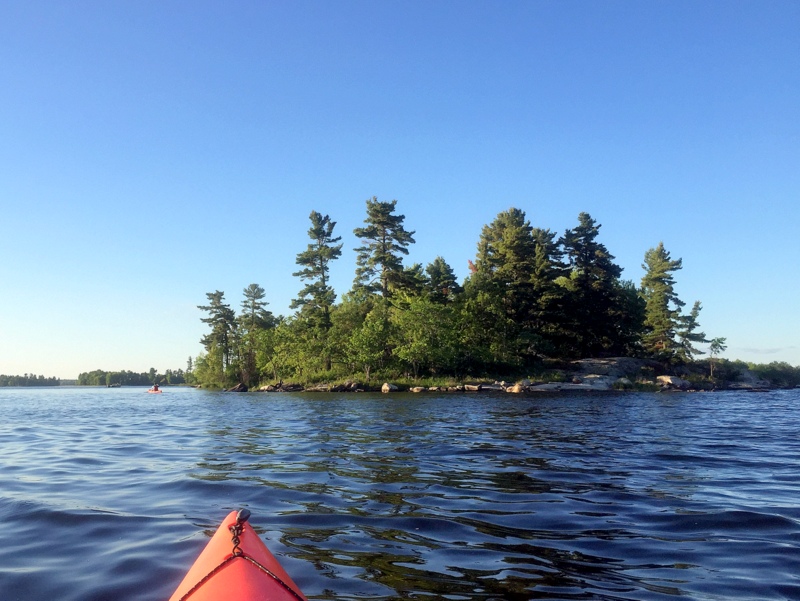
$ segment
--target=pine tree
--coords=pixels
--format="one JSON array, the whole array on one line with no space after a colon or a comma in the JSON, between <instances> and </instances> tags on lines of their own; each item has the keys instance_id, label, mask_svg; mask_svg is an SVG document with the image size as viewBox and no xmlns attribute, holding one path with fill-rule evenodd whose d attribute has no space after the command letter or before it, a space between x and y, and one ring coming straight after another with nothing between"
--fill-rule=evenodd
<instances>
[{"instance_id":1,"label":"pine tree","mask_svg":"<svg viewBox=\"0 0 800 601\"><path fill-rule=\"evenodd\" d=\"M567 230L561 240L570 270L569 277L566 282L569 293L569 305L573 323L572 328L577 345L576 351L579 356L594 356L606 353L619 346L619 342L616 338L615 318L618 311L618 284L622 269L613 262L614 257L603 244L596 241L601 225L596 223L588 213L582 212L579 216L579 224L573 230Z\"/></svg>"},{"instance_id":2,"label":"pine tree","mask_svg":"<svg viewBox=\"0 0 800 601\"><path fill-rule=\"evenodd\" d=\"M642 352L641 342L645 327L645 302L639 290L631 280L623 280L617 284L615 294L616 298L615 307L610 316L616 330L615 337L616 345L609 351L616 355L623 356L640 356Z\"/></svg>"},{"instance_id":3,"label":"pine tree","mask_svg":"<svg viewBox=\"0 0 800 601\"><path fill-rule=\"evenodd\" d=\"M341 237L334 237L333 233L336 223L327 216L312 210L310 215L311 225L308 231L308 236L312 241L305 250L297 255L296 263L302 267L294 276L308 282L291 305L292 309L300 308L304 317L325 331L331 327L330 312L336 298L335 292L329 284L330 262L341 256Z\"/></svg>"},{"instance_id":4,"label":"pine tree","mask_svg":"<svg viewBox=\"0 0 800 601\"><path fill-rule=\"evenodd\" d=\"M523 211L515 207L498 214L492 223L483 227L479 240L473 275L468 279L467 286L468 291L467 308L472 314L472 320L486 331L490 347L489 354L505 365L519 365L525 350L529 345L531 331L526 328L535 305L535 292L532 280L536 247L532 234L532 228Z\"/></svg>"},{"instance_id":5,"label":"pine tree","mask_svg":"<svg viewBox=\"0 0 800 601\"><path fill-rule=\"evenodd\" d=\"M242 312L240 320L243 329L245 333L254 331L258 329L263 329L274 327L276 320L272 313L266 309L268 302L264 300L266 296L266 292L264 288L257 284L253 283L243 290L244 299L241 304Z\"/></svg>"},{"instance_id":6,"label":"pine tree","mask_svg":"<svg viewBox=\"0 0 800 601\"><path fill-rule=\"evenodd\" d=\"M675 282L672 274L682 268L682 259L672 260L669 252L664 249L663 241L655 248L649 249L645 254L643 267L646 271L641 284L641 293L645 301L645 331L642 341L645 352L659 359L670 361L674 358L677 346L676 335L680 320L680 312L685 303L679 299L674 289Z\"/></svg>"},{"instance_id":7,"label":"pine tree","mask_svg":"<svg viewBox=\"0 0 800 601\"><path fill-rule=\"evenodd\" d=\"M550 231L532 227L521 209L513 208L499 214L493 222L482 230L475 263L471 267L472 273L465 284L467 314L471 314L472 320L491 333L492 338L490 354L501 358L501 362L515 364L540 356L557 354L563 348L564 334L564 289L557 283L563 272L561 254Z\"/></svg>"},{"instance_id":8,"label":"pine tree","mask_svg":"<svg viewBox=\"0 0 800 601\"><path fill-rule=\"evenodd\" d=\"M415 263L407 267L403 268L402 274L394 287L395 289L411 295L421 295L429 286L429 280L420 263Z\"/></svg>"},{"instance_id":9,"label":"pine tree","mask_svg":"<svg viewBox=\"0 0 800 601\"><path fill-rule=\"evenodd\" d=\"M406 216L394 214L397 201L381 202L374 197L366 201L367 209L366 227L354 229L355 235L365 241L364 245L355 249L357 253L357 267L354 288L363 287L372 292L380 292L384 299L389 297L391 286L403 281L402 255L408 255L407 246L415 242L413 232L407 232L402 224Z\"/></svg>"},{"instance_id":10,"label":"pine tree","mask_svg":"<svg viewBox=\"0 0 800 601\"><path fill-rule=\"evenodd\" d=\"M714 364L716 356L723 352L727 349L726 341L726 337L717 337L710 340L709 352L710 358L710 376L713 380L714 374Z\"/></svg>"},{"instance_id":11,"label":"pine tree","mask_svg":"<svg viewBox=\"0 0 800 601\"><path fill-rule=\"evenodd\" d=\"M428 287L431 299L435 302L444 303L452 299L463 292L463 288L459 284L452 268L440 255L433 262L429 263L425 270L428 277Z\"/></svg>"},{"instance_id":12,"label":"pine tree","mask_svg":"<svg viewBox=\"0 0 800 601\"><path fill-rule=\"evenodd\" d=\"M567 271L563 261L563 252L555 238L555 233L543 228L533 228L532 234L535 244L535 250L532 275L533 291L536 301L530 318L529 329L536 333L533 351L537 356L568 356L575 353L575 337L569 326L571 318L568 313L567 290L563 284Z\"/></svg>"},{"instance_id":13,"label":"pine tree","mask_svg":"<svg viewBox=\"0 0 800 601\"><path fill-rule=\"evenodd\" d=\"M236 333L236 318L235 313L228 304L224 303L224 292L217 291L206 294L209 304L198 308L207 312L209 316L200 320L211 327L211 332L203 337L201 341L207 352L207 360L210 372L220 377L220 381L224 379L225 373L231 362L232 354Z\"/></svg>"},{"instance_id":14,"label":"pine tree","mask_svg":"<svg viewBox=\"0 0 800 601\"><path fill-rule=\"evenodd\" d=\"M266 309L267 302L265 289L256 283L253 283L243 290L244 299L241 304L242 312L238 319L240 335L240 374L239 381L250 387L258 383L259 377L256 361L258 331L275 327L277 321L271 312Z\"/></svg>"},{"instance_id":15,"label":"pine tree","mask_svg":"<svg viewBox=\"0 0 800 601\"><path fill-rule=\"evenodd\" d=\"M696 300L689 315L680 316L677 331L678 342L676 350L676 356L679 361L687 363L692 361L696 355L704 353L696 348L694 344L705 344L710 341L705 338L705 333L696 331L700 327L698 319L702 306L700 302Z\"/></svg>"}]
</instances>

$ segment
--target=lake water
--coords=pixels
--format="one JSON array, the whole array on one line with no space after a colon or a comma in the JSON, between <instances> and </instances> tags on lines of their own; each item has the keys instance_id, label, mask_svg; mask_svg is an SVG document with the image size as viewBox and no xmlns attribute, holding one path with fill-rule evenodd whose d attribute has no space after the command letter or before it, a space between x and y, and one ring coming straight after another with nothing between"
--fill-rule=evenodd
<instances>
[{"instance_id":1,"label":"lake water","mask_svg":"<svg viewBox=\"0 0 800 601\"><path fill-rule=\"evenodd\" d=\"M161 395L149 395L142 389L0 389L0 599L6 601L166 600L222 518L234 507L252 510L251 522L310 599L727 599L800 599L800 392L686 394L446 395L228 394L169 388Z\"/></svg>"}]
</instances>

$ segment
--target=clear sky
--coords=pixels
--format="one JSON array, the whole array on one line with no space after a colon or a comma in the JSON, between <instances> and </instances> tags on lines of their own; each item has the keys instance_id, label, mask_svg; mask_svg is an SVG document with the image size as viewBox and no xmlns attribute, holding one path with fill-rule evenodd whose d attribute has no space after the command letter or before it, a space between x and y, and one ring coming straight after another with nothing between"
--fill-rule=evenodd
<instances>
[{"instance_id":1,"label":"clear sky","mask_svg":"<svg viewBox=\"0 0 800 601\"><path fill-rule=\"evenodd\" d=\"M703 302L700 324L709 337L726 336L729 359L800 364L800 3L793 1L412 1L261 1L145 0L93 1L3 0L0 11L0 374L32 373L68 378L92 369L146 371L185 368L188 356L197 356L206 327L196 306L218 289L237 310L247 284L263 285L273 313L286 314L302 283L294 277L296 253L305 250L311 210L330 215L344 241L344 254L332 267L333 284L340 295L351 287L355 266L353 229L363 225L366 199L395 200L416 240L405 263L428 263L441 254L463 279L483 226L509 207L523 208L533 225L564 233L584 210L602 224L600 238L624 269L623 278L641 282L643 253L660 242L685 265L676 275L678 294L689 304Z\"/></svg>"}]
</instances>

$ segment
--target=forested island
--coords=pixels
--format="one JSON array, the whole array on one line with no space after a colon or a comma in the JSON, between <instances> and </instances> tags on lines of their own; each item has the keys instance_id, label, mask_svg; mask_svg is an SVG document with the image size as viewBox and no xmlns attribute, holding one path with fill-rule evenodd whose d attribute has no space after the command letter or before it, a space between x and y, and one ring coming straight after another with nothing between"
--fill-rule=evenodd
<instances>
[{"instance_id":1,"label":"forested island","mask_svg":"<svg viewBox=\"0 0 800 601\"><path fill-rule=\"evenodd\" d=\"M341 257L342 244L330 216L311 211L307 248L296 256L299 292L291 304L292 315L276 316L267 309L266 289L255 283L245 287L238 314L219 290L207 294L207 305L198 305L210 330L201 340L206 352L188 359L186 369L141 372L96 370L79 374L76 384L90 386L192 385L216 389L293 388L358 381L365 387L376 381L447 383L496 379L561 381L580 368L579 358L638 358L639 362L616 363L639 366L624 373L636 383L651 383L658 374L678 374L700 389L724 387L747 372L771 386L792 387L800 385L800 369L783 362L752 364L719 358L726 349L725 337L708 338L699 326L700 300L688 306L675 292L675 273L682 268L682 259L673 259L662 242L644 252L641 282L622 279L622 269L599 238L600 226L588 213L579 213L576 226L561 234L531 225L524 212L516 207L502 212L482 229L467 278L460 284L447 260L438 255L427 266L402 264L416 233L405 228L405 216L396 213L397 201L383 202L374 197L367 200L364 226L353 231L360 240L353 285L339 300L329 281L331 263ZM58 386L63 382L57 378L28 374L14 376L0 375L0 386Z\"/></svg>"},{"instance_id":2,"label":"forested island","mask_svg":"<svg viewBox=\"0 0 800 601\"><path fill-rule=\"evenodd\" d=\"M26 373L22 375L10 375L0 374L0 387L19 387L42 386L59 386L61 382L57 377L46 377L43 375L30 374Z\"/></svg>"},{"instance_id":3,"label":"forested island","mask_svg":"<svg viewBox=\"0 0 800 601\"><path fill-rule=\"evenodd\" d=\"M121 371L106 371L99 369L89 372L82 373L78 375L77 385L84 386L149 386L155 383L170 385L179 385L187 383L185 372L181 369L175 370L167 369L164 373L160 373L153 367L147 372L139 373L125 370Z\"/></svg>"},{"instance_id":4,"label":"forested island","mask_svg":"<svg viewBox=\"0 0 800 601\"><path fill-rule=\"evenodd\" d=\"M648 359L664 371L682 370L707 388L731 376L736 365L717 357L726 349L725 337L708 338L699 326L700 300L688 306L675 292L675 273L682 268L682 258L674 259L661 242L643 253L644 275L638 285L621 277L623 271L599 237L601 226L587 213L579 213L577 225L561 234L531 225L524 211L514 208L504 211L482 229L469 275L461 285L446 260L438 255L427 266L402 264L416 233L405 228L405 216L396 213L396 201L384 202L374 198L367 200L364 226L353 231L360 240L353 287L338 300L329 278L331 263L340 257L342 246L331 216L311 211L308 248L297 255L299 289L288 316L276 316L267 309L266 289L254 283L245 288L238 315L219 290L207 294L207 304L199 306L210 331L202 339L205 350L187 370L187 380L203 387L250 389L268 383L297 382L307 384L355 379L366 381L399 379L460 380L490 376L524 377L545 372L566 361L589 357L632 357ZM790 374L800 379L800 370L787 365Z\"/></svg>"}]
</instances>

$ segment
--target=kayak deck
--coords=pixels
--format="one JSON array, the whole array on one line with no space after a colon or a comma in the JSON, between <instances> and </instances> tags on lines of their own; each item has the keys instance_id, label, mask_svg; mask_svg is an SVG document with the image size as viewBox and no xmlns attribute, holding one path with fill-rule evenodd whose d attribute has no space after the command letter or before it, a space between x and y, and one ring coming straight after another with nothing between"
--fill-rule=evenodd
<instances>
[{"instance_id":1,"label":"kayak deck","mask_svg":"<svg viewBox=\"0 0 800 601\"><path fill-rule=\"evenodd\" d=\"M250 512L244 508L238 512L234 511L227 516L171 597L169 601L306 601L306 598L247 522Z\"/></svg>"}]
</instances>

